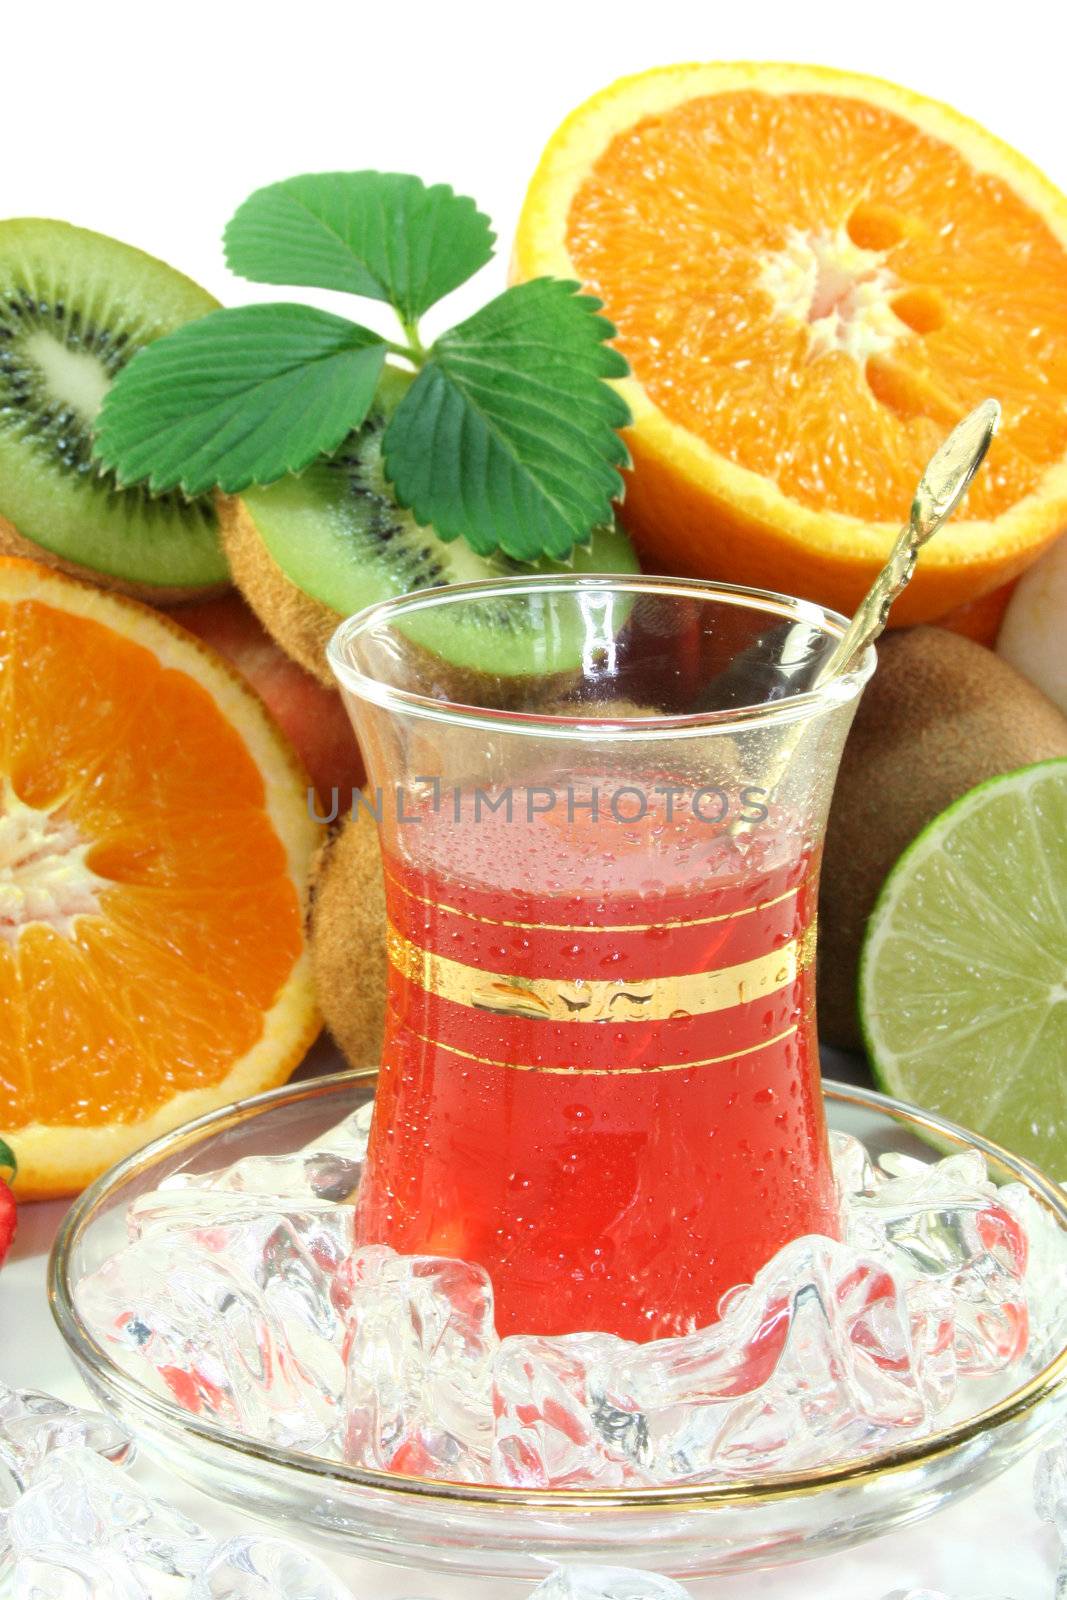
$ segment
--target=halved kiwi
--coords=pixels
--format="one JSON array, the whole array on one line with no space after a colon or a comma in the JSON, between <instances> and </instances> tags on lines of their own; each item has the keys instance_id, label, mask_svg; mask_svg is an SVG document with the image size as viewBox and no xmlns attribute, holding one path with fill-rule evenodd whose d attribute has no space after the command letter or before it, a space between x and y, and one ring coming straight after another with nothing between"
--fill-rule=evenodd
<instances>
[{"instance_id":1,"label":"halved kiwi","mask_svg":"<svg viewBox=\"0 0 1067 1600\"><path fill-rule=\"evenodd\" d=\"M389 371L371 415L333 457L266 488L257 488L219 509L223 540L235 581L281 647L324 682L332 682L324 657L325 644L340 619L372 603L419 589L488 578L564 571L625 573L640 570L628 536L616 524L604 525L564 563L544 560L531 567L502 555L482 558L461 538L447 543L397 505L383 471L382 440L389 414L408 379L399 372ZM409 628L412 635L455 667L506 677L552 673L575 666L581 654L577 628L546 629L531 610L524 619L487 601L484 606L423 619Z\"/></svg>"},{"instance_id":2,"label":"halved kiwi","mask_svg":"<svg viewBox=\"0 0 1067 1600\"><path fill-rule=\"evenodd\" d=\"M165 263L109 237L59 221L19 219L0 222L0 550L31 555L94 580L163 604L226 586L228 575L211 499L190 501L177 493L154 497L141 487L121 488L91 460L91 432L99 407L113 377L144 344L217 307L213 297Z\"/></svg>"}]
</instances>

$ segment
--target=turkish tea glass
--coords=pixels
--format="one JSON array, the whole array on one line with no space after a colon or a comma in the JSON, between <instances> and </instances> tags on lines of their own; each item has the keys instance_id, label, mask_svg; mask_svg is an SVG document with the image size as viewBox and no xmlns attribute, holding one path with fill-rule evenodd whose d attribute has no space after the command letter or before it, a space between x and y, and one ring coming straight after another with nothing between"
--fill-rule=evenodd
<instances>
[{"instance_id":1,"label":"turkish tea glass","mask_svg":"<svg viewBox=\"0 0 1067 1600\"><path fill-rule=\"evenodd\" d=\"M843 742L875 656L812 688L845 623L816 606L775 594L659 577L562 576L512 579L427 590L375 606L341 624L328 650L366 759L369 789L354 801L354 825L379 827L388 917L388 1016L370 1150L358 1208L362 1238L404 1251L466 1258L490 1273L500 1335L600 1330L643 1341L711 1323L727 1290L744 1283L790 1238L838 1230L818 1071L814 968L819 860L828 806Z\"/></svg>"}]
</instances>

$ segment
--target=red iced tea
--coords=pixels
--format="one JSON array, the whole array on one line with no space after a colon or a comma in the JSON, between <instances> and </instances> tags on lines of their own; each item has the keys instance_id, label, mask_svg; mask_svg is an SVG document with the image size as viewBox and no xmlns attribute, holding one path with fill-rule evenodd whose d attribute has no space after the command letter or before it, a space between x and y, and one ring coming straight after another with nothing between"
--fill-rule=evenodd
<instances>
[{"instance_id":1,"label":"red iced tea","mask_svg":"<svg viewBox=\"0 0 1067 1600\"><path fill-rule=\"evenodd\" d=\"M553 1334L597 1328L644 1341L713 1321L723 1292L750 1278L785 1241L807 1232L835 1233L837 1226L818 1079L813 956L817 864L782 816L761 818L731 800L731 818L713 821L720 804L666 795L661 777L635 787L631 778L613 808L611 784L574 783L545 810L547 791L517 789L493 811L474 794L438 796L411 826L413 863L396 852L386 858L391 971L387 1033L361 1216L363 1237L408 1252L444 1253L484 1264L494 1281L499 1331ZM599 817L582 807L598 789Z\"/></svg>"}]
</instances>

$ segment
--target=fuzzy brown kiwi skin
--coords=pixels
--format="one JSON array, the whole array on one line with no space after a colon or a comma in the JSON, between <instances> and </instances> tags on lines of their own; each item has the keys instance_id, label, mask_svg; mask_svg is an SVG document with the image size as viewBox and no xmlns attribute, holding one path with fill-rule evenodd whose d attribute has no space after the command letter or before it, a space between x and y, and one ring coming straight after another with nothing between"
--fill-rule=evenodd
<instances>
[{"instance_id":1,"label":"fuzzy brown kiwi skin","mask_svg":"<svg viewBox=\"0 0 1067 1600\"><path fill-rule=\"evenodd\" d=\"M58 556L51 551L25 538L14 525L0 514L0 554L32 560L97 587L109 590L164 609L191 600L208 600L226 593L231 585L225 582L210 587L158 586L128 581Z\"/></svg>"},{"instance_id":2,"label":"fuzzy brown kiwi skin","mask_svg":"<svg viewBox=\"0 0 1067 1600\"><path fill-rule=\"evenodd\" d=\"M217 506L221 539L234 581L255 614L280 647L325 686L335 688L337 683L327 664L326 645L343 618L339 612L304 592L286 575L265 544L243 500L219 496ZM524 676L509 680L458 667L410 643L407 647L412 686L431 698L464 705L502 709L532 709L534 704L563 695L578 679L577 672L562 672L534 681Z\"/></svg>"},{"instance_id":3,"label":"fuzzy brown kiwi skin","mask_svg":"<svg viewBox=\"0 0 1067 1600\"><path fill-rule=\"evenodd\" d=\"M362 807L326 837L312 866L309 938L313 979L322 1016L336 1043L353 1068L379 1064L384 1034L388 966L386 952L386 909L380 850L376 824Z\"/></svg>"},{"instance_id":4,"label":"fuzzy brown kiwi skin","mask_svg":"<svg viewBox=\"0 0 1067 1600\"><path fill-rule=\"evenodd\" d=\"M328 666L325 653L328 640L343 619L335 610L304 592L288 578L265 545L246 506L240 498L218 496L217 509L222 545L234 580L257 617L281 648L325 687L336 688L336 682Z\"/></svg>"}]
</instances>

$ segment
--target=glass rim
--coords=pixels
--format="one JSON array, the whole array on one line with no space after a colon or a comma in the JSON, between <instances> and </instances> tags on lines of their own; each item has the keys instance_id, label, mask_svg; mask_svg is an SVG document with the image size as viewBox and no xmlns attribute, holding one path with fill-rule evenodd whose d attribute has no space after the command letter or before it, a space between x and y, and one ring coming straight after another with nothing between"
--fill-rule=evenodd
<instances>
[{"instance_id":1,"label":"glass rim","mask_svg":"<svg viewBox=\"0 0 1067 1600\"><path fill-rule=\"evenodd\" d=\"M469 600L564 592L652 594L724 604L812 624L835 642L843 636L849 620L830 608L774 591L704 580L642 574L562 573L480 580L421 589L372 604L343 619L328 641L325 655L337 682L354 697L388 710L479 731L591 742L662 739L731 732L798 721L856 699L876 668L875 647L868 646L852 670L836 674L820 686L774 700L706 712L623 717L496 709L440 699L390 685L361 671L350 658L351 647L360 636L394 619Z\"/></svg>"},{"instance_id":2,"label":"glass rim","mask_svg":"<svg viewBox=\"0 0 1067 1600\"><path fill-rule=\"evenodd\" d=\"M48 1298L52 1317L77 1367L95 1381L88 1385L98 1395L97 1383L167 1429L248 1463L258 1462L312 1482L324 1476L354 1488L383 1491L399 1499L420 1498L471 1508L495 1506L546 1512L671 1511L712 1509L715 1505L755 1503L815 1495L913 1469L957 1450L988 1431L1029 1416L1043 1400L1067 1387L1067 1343L1014 1389L966 1418L866 1457L846 1458L831 1464L754 1477L624 1488L527 1488L494 1484L471 1484L360 1467L259 1440L185 1410L175 1401L156 1394L118 1365L83 1320L76 1306L72 1270L76 1247L110 1193L186 1144L194 1148L205 1132L239 1124L277 1103L315 1098L360 1081L377 1081L379 1068L367 1066L287 1084L205 1114L152 1141L114 1165L77 1197L60 1225L48 1262ZM980 1151L1052 1213L1061 1231L1067 1234L1067 1195L1030 1161L940 1115L867 1088L823 1078L821 1091L827 1100L881 1112L917 1133Z\"/></svg>"}]
</instances>

